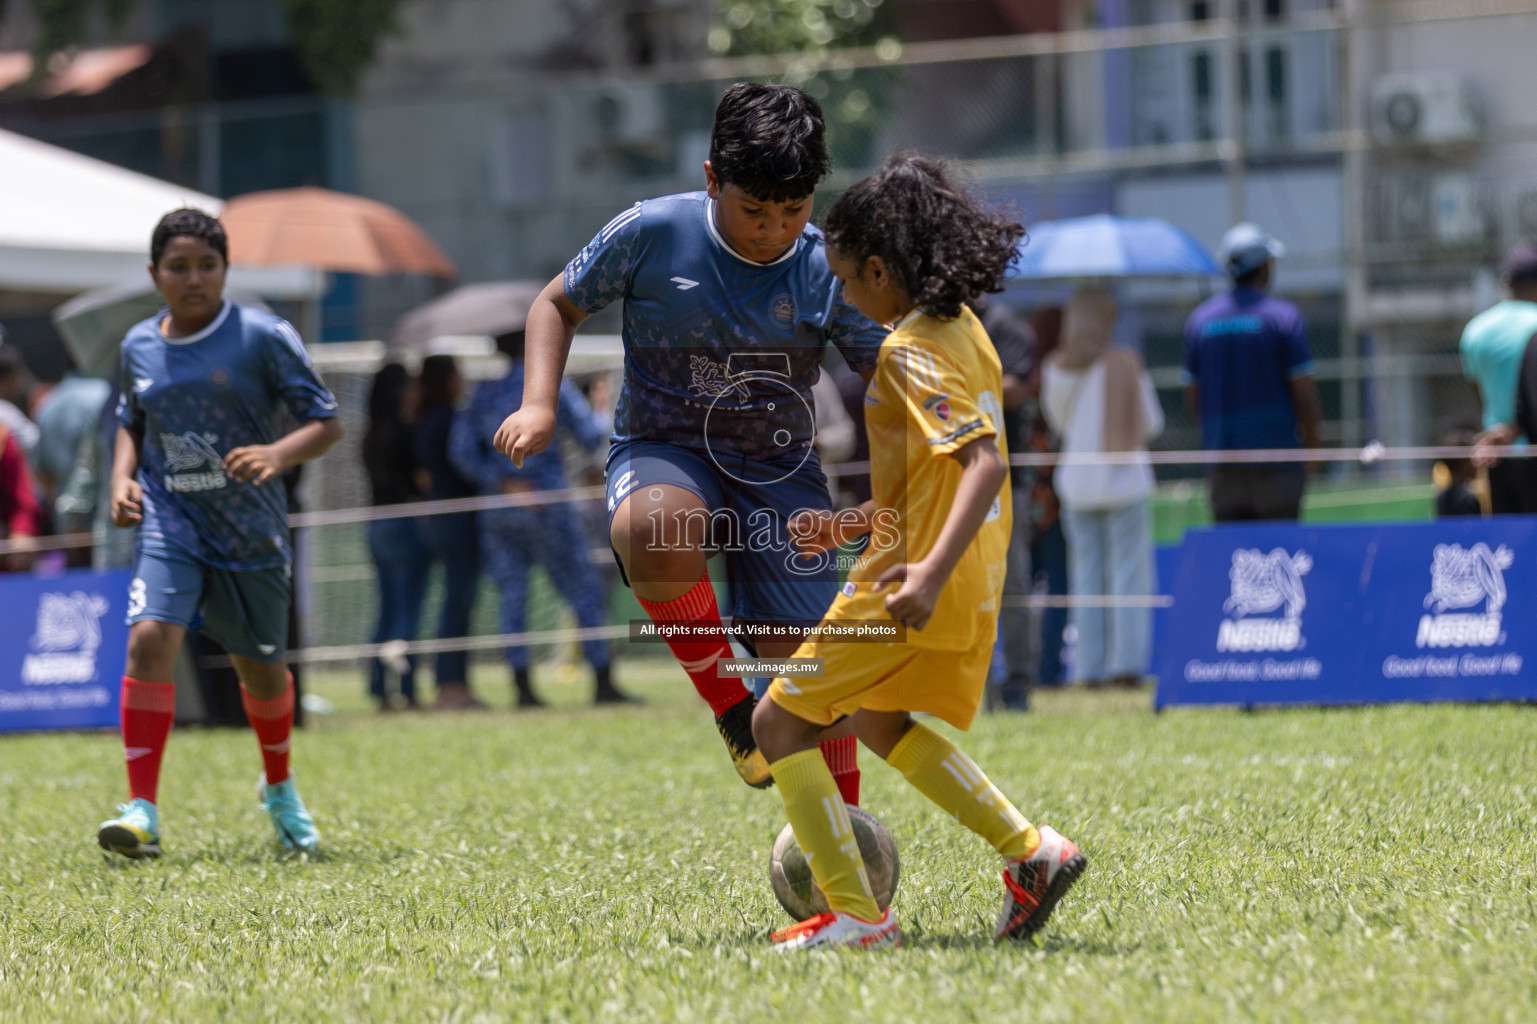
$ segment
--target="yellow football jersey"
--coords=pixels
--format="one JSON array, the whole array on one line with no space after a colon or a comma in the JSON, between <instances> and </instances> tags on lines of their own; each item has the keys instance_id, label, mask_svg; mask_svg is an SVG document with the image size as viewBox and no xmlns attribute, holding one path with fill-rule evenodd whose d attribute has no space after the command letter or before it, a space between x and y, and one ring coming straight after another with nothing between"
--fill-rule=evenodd
<instances>
[{"instance_id":1,"label":"yellow football jersey","mask_svg":"<svg viewBox=\"0 0 1537 1024\"><path fill-rule=\"evenodd\" d=\"M963 466L949 455L980 438L992 437L1007 459L1002 422L1001 363L981 323L968 308L949 322L916 312L900 321L882 345L865 400L875 518L869 544L832 613L837 617L889 618L883 603L896 586L873 592L871 586L891 565L921 560L933 547L954 504ZM991 643L1003 587L1013 513L1007 479L983 525L962 556L942 592L933 616L922 631L907 631L907 643L929 648L968 649L980 641Z\"/></svg>"}]
</instances>

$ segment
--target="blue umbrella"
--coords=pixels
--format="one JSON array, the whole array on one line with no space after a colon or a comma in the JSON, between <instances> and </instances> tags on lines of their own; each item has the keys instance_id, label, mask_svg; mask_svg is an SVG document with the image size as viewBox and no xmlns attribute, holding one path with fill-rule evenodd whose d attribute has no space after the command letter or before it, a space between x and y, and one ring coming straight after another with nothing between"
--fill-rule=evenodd
<instances>
[{"instance_id":1,"label":"blue umbrella","mask_svg":"<svg viewBox=\"0 0 1537 1024\"><path fill-rule=\"evenodd\" d=\"M1037 223L1019 246L1019 258L1008 275L1016 279L1056 279L1143 276L1216 276L1222 273L1212 256L1190 235L1167 221L1154 218L1124 218L1107 214Z\"/></svg>"}]
</instances>

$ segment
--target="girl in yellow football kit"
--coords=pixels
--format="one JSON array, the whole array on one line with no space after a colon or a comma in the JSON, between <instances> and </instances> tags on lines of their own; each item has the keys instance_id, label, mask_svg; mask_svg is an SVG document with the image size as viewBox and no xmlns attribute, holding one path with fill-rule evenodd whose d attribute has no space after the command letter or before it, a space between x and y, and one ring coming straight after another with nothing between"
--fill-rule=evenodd
<instances>
[{"instance_id":1,"label":"girl in yellow football kit","mask_svg":"<svg viewBox=\"0 0 1537 1024\"><path fill-rule=\"evenodd\" d=\"M1025 229L1008 218L988 213L934 161L905 154L842 194L825 215L828 261L849 302L876 322L892 324L865 397L873 498L855 511L801 517L790 526L803 552L822 552L867 532L871 542L824 618L824 636L806 640L795 657L823 660L823 675L776 679L753 717L754 736L768 760L789 818L832 911L775 934L782 950L835 945L866 947L900 943L901 932L889 907L883 914L875 902L836 787L815 743L821 729L849 715L859 738L938 805L993 845L1005 860L1003 905L994 937L1025 938L1037 932L1087 864L1076 846L1049 827L1033 827L962 751L908 714L927 712L963 730L969 727L981 700L996 630L1011 524L1007 458L1001 426L1001 369L991 343L965 302L998 286ZM873 643L846 639L859 620L905 626L902 640Z\"/></svg>"}]
</instances>

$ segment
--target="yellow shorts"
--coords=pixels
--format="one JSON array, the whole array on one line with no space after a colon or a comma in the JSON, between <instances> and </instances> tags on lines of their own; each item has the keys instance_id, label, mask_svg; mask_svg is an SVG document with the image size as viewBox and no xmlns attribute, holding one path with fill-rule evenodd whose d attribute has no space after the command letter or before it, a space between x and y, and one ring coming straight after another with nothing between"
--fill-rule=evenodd
<instances>
[{"instance_id":1,"label":"yellow shorts","mask_svg":"<svg viewBox=\"0 0 1537 1024\"><path fill-rule=\"evenodd\" d=\"M984 630L970 650L931 650L908 643L862 643L843 641L807 641L796 651L794 658L824 658L825 672L822 678L776 678L768 690L768 699L801 719L826 726L858 710L922 712L932 714L960 730L968 730L982 700L993 651L995 628Z\"/></svg>"}]
</instances>

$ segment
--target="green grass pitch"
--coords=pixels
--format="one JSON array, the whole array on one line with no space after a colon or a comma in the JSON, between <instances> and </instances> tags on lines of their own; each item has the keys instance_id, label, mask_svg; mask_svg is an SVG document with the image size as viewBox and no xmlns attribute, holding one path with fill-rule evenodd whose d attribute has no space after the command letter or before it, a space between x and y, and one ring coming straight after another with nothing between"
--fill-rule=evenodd
<instances>
[{"instance_id":1,"label":"green grass pitch","mask_svg":"<svg viewBox=\"0 0 1537 1024\"><path fill-rule=\"evenodd\" d=\"M983 716L963 744L1031 818L1054 823L1083 846L1092 865L1037 944L994 946L987 937L1000 892L993 855L865 752L865 802L897 835L905 869L896 905L909 940L902 950L777 958L766 935L785 922L765 879L768 849L784 818L778 797L739 785L706 713L676 669L660 661L628 662L619 677L651 701L642 711L585 709L586 686L545 685L558 707L548 712L376 716L366 708L355 672L317 680L339 709L296 738L297 778L325 836L326 854L311 860L280 854L253 795L260 759L248 733L190 730L172 736L161 793L164 858L155 864L111 859L94 845L94 829L124 794L120 747L110 735L35 736L0 740L4 849L0 865L0 1019L20 1021L924 1021L1525 1021L1537 1017L1536 710L1523 707L1416 706L1325 711L1148 713L1145 693L1046 694L1030 716ZM507 705L504 677L487 666L483 694Z\"/></svg>"}]
</instances>

